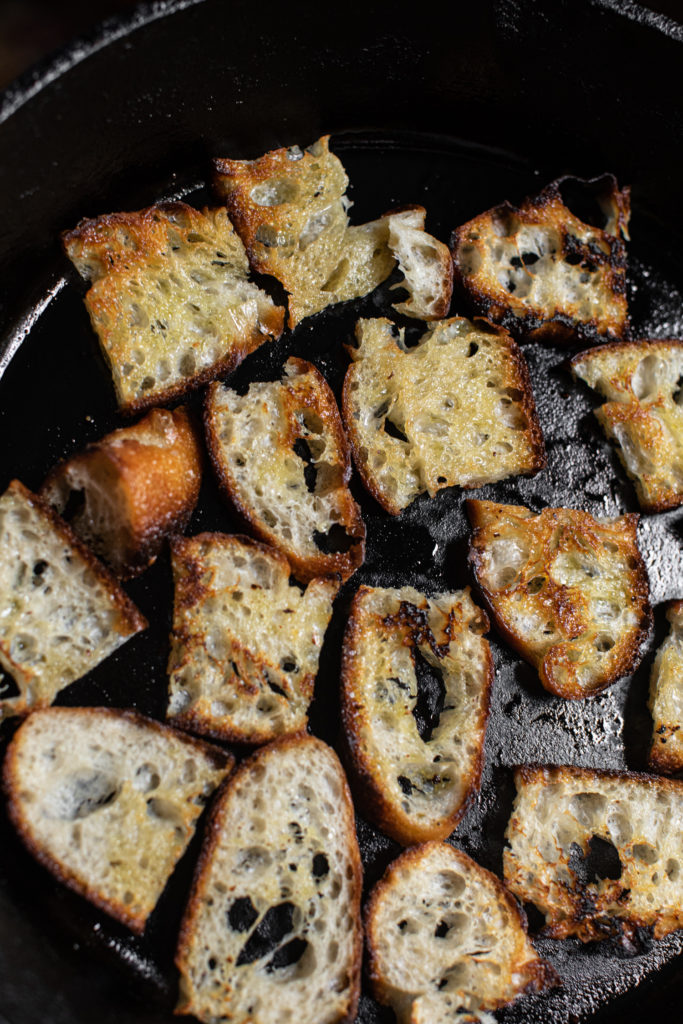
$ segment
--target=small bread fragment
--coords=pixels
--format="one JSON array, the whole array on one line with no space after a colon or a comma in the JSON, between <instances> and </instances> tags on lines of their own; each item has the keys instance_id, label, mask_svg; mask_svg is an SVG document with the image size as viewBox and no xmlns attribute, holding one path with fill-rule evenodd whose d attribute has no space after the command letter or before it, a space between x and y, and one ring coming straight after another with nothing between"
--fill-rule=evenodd
<instances>
[{"instance_id":1,"label":"small bread fragment","mask_svg":"<svg viewBox=\"0 0 683 1024\"><path fill-rule=\"evenodd\" d=\"M516 769L517 795L505 836L510 847L504 851L504 876L506 884L522 901L534 903L546 916L544 934L557 939L575 936L585 943L621 933L633 933L635 928L653 926L655 938L660 938L683 926L683 852L680 844L683 827L683 782L630 772L600 771L569 766L548 767L532 765Z\"/></svg>"},{"instance_id":2,"label":"small bread fragment","mask_svg":"<svg viewBox=\"0 0 683 1024\"><path fill-rule=\"evenodd\" d=\"M607 436L617 445L620 458L634 484L641 508L647 512L660 512L683 505L683 340L641 340L633 342L608 345L580 353L571 360L572 372L609 400L594 412Z\"/></svg>"},{"instance_id":3,"label":"small bread fragment","mask_svg":"<svg viewBox=\"0 0 683 1024\"><path fill-rule=\"evenodd\" d=\"M204 804L235 763L231 755L135 713L104 708L57 707L36 711L20 726L9 745L2 773L10 816L31 853L60 880L136 932L141 934L176 864L187 847Z\"/></svg>"},{"instance_id":4,"label":"small bread fragment","mask_svg":"<svg viewBox=\"0 0 683 1024\"><path fill-rule=\"evenodd\" d=\"M119 404L124 413L131 414L167 402L220 375L230 372L253 350L283 332L284 310L275 306L268 295L248 280L249 264L242 243L232 227L224 208L197 210L181 202L160 203L137 212L113 214L85 220L62 236L65 250L81 275L92 284L84 300L111 371Z\"/></svg>"},{"instance_id":5,"label":"small bread fragment","mask_svg":"<svg viewBox=\"0 0 683 1024\"><path fill-rule=\"evenodd\" d=\"M456 848L444 843L430 842L403 852L390 866L369 897L365 917L370 979L378 1001L393 1008L400 1024L464 1024L479 1021L495 1021L487 1012L504 1007L525 992L540 991L560 983L553 967L538 956L526 934L526 920L520 908L497 877Z\"/></svg>"},{"instance_id":6,"label":"small bread fragment","mask_svg":"<svg viewBox=\"0 0 683 1024\"><path fill-rule=\"evenodd\" d=\"M580 221L563 203L561 189L567 178L549 184L536 198L528 198L518 207L506 202L472 219L454 232L451 243L456 281L470 298L477 312L514 333L531 339L554 342L593 342L621 340L628 326L625 273L626 251L622 236L626 239L630 210L630 189L619 189L615 179L610 174L585 184L599 192L599 200L606 222L603 230Z\"/></svg>"},{"instance_id":7,"label":"small bread fragment","mask_svg":"<svg viewBox=\"0 0 683 1024\"><path fill-rule=\"evenodd\" d=\"M338 574L345 580L364 562L365 527L359 509L347 487L351 470L348 446L332 391L320 372L311 363L292 357L286 363L281 381L252 384L244 397L216 382L208 390L204 412L208 450L224 494L262 540L284 552L297 578L306 583L317 576Z\"/></svg>"},{"instance_id":8,"label":"small bread fragment","mask_svg":"<svg viewBox=\"0 0 683 1024\"><path fill-rule=\"evenodd\" d=\"M594 695L635 668L640 658L640 649L651 625L648 575L637 544L637 515L595 518L583 510L547 507L537 516L524 506L502 505L487 501L469 500L465 503L473 528L469 557L476 579L497 626L511 646L538 670L542 686L558 696L573 700Z\"/></svg>"},{"instance_id":9,"label":"small bread fragment","mask_svg":"<svg viewBox=\"0 0 683 1024\"><path fill-rule=\"evenodd\" d=\"M653 720L653 735L649 758L650 764L654 770L669 773L683 771L683 600L670 602L666 615L671 625L670 633L658 651L651 672L649 705Z\"/></svg>"},{"instance_id":10,"label":"small bread fragment","mask_svg":"<svg viewBox=\"0 0 683 1024\"><path fill-rule=\"evenodd\" d=\"M489 629L486 615L471 601L469 590L426 597L412 588L390 589L361 586L355 596L344 640L342 668L342 717L353 770L358 780L358 793L372 819L388 834L403 844L446 838L462 817L479 783L494 666L488 643L481 635Z\"/></svg>"},{"instance_id":11,"label":"small bread fragment","mask_svg":"<svg viewBox=\"0 0 683 1024\"><path fill-rule=\"evenodd\" d=\"M453 287L453 264L448 246L425 232L426 210L419 205L386 214L389 234L388 243L405 279L396 286L407 289L409 296L404 302L394 304L393 308L400 314L429 321L446 318L450 305Z\"/></svg>"},{"instance_id":12,"label":"small bread fragment","mask_svg":"<svg viewBox=\"0 0 683 1024\"><path fill-rule=\"evenodd\" d=\"M202 457L199 438L185 409L181 407L172 412L164 409L154 409L135 425L116 430L55 467L44 482L40 494L62 515L66 515L73 530L123 579L137 575L154 563L166 536L184 531L195 507L200 490ZM69 508L77 507L69 518Z\"/></svg>"},{"instance_id":13,"label":"small bread fragment","mask_svg":"<svg viewBox=\"0 0 683 1024\"><path fill-rule=\"evenodd\" d=\"M110 573L43 500L30 492L19 480L13 480L0 500L0 666L10 674L20 693L0 700L0 719L49 705L61 690L91 670L128 639L147 627L147 622Z\"/></svg>"},{"instance_id":14,"label":"small bread fragment","mask_svg":"<svg viewBox=\"0 0 683 1024\"><path fill-rule=\"evenodd\" d=\"M547 464L526 361L513 339L504 331L483 320L472 322L460 316L433 324L415 347L406 347L403 330L397 331L388 319L358 320L356 331L358 347L351 350L352 360L344 384L342 410L354 460L365 486L388 512L395 515L426 490L432 498L440 488L457 485L471 489L517 474L533 475Z\"/></svg>"},{"instance_id":15,"label":"small bread fragment","mask_svg":"<svg viewBox=\"0 0 683 1024\"><path fill-rule=\"evenodd\" d=\"M205 533L192 538L177 537L171 542L175 585L175 607L169 666L169 719L177 726L219 738L247 743L265 743L279 735L304 731L322 644L340 582L338 577L312 579L304 592L289 582L290 566L283 554L247 537Z\"/></svg>"},{"instance_id":16,"label":"small bread fragment","mask_svg":"<svg viewBox=\"0 0 683 1024\"><path fill-rule=\"evenodd\" d=\"M245 761L226 785L214 811L181 930L176 961L181 975L178 1014L190 1013L207 1024L226 1019L236 1024L280 1024L291 1021L332 1024L353 1021L359 996L362 937L360 915L361 869L351 801L343 771L334 752L318 739L304 735L277 740Z\"/></svg>"}]
</instances>

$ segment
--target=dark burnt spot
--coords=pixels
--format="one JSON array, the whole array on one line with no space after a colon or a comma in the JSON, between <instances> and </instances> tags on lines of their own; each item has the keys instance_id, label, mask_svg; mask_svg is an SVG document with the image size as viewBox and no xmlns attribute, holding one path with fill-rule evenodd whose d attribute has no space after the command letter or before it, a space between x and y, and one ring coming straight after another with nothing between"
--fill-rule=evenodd
<instances>
[{"instance_id":1,"label":"dark burnt spot","mask_svg":"<svg viewBox=\"0 0 683 1024\"><path fill-rule=\"evenodd\" d=\"M400 630L406 632L406 638L403 642L412 647L416 647L420 645L428 647L437 658L441 659L446 656L453 635L454 615L450 611L445 631L447 639L443 644L437 643L429 625L427 609L422 609L407 601L401 601L397 614L386 616L383 620L383 626L388 630Z\"/></svg>"}]
</instances>

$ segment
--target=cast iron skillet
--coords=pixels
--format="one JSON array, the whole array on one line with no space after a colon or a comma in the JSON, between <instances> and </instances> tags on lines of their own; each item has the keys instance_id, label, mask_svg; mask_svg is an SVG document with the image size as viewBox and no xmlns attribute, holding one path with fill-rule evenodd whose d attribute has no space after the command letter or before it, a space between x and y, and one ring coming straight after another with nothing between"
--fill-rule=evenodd
<instances>
[{"instance_id":1,"label":"cast iron skillet","mask_svg":"<svg viewBox=\"0 0 683 1024\"><path fill-rule=\"evenodd\" d=\"M446 240L453 227L503 198L518 199L566 171L589 177L608 169L633 186L630 304L636 333L682 336L679 179L683 142L677 75L683 48L682 29L632 4L506 0L452 13L449 24L423 10L404 22L395 8L364 14L363 24L324 8L296 15L291 7L202 1L153 4L125 22L108 23L101 32L18 82L0 108L0 198L3 232L0 242L0 422L3 437L1 490L15 474L35 489L54 462L119 424L112 391L81 301L83 289L61 255L56 238L80 218L176 196L208 202L205 184L211 155L251 157L278 145L309 142L327 131L350 174L356 223L407 201L427 206L429 230ZM180 911L198 851L194 842L140 940L57 884L26 855L0 810L0 1024L169 1023L176 992L172 958ZM644 704L653 652L667 630L658 608L639 672L589 702L563 703L542 692L533 672L492 636L497 675L480 798L454 836L457 845L500 874L503 833L513 797L510 765L528 760L635 769L644 768L650 722ZM395 520L385 514L354 483L370 533L366 566L345 586L325 645L311 719L312 731L336 744L339 647L349 599L360 582L446 589L469 583L465 560L468 532L457 488L417 502ZM596 514L636 510L634 491L590 414L595 398L571 381L557 349L525 346L548 449L549 469L531 480L512 480L476 493L503 501L582 506ZM511 1022L627 1021L677 1008L683 995L680 966L681 934L655 944L643 933L633 945L539 942L565 979L564 989L522 1001L498 1017ZM171 593L169 561L164 557L129 590L153 626L60 697L60 703L130 706L162 719ZM249 359L231 380L240 388L255 379L275 378L290 351L316 362L338 394L347 360L343 350L357 316L387 313L389 296L385 288L366 300L328 311ZM656 604L683 594L680 513L642 519L640 534ZM399 849L360 818L358 829L369 887ZM208 473L190 532L233 527ZM394 1019L364 993L358 1018L366 1024ZM0 754L13 728L10 722L0 733Z\"/></svg>"}]
</instances>

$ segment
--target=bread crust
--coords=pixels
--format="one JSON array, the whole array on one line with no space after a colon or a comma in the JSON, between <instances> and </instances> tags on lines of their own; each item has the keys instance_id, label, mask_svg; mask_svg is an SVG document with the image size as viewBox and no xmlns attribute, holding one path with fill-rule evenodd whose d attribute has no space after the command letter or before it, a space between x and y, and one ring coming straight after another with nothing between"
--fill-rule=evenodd
<instances>
[{"instance_id":1,"label":"bread crust","mask_svg":"<svg viewBox=\"0 0 683 1024\"><path fill-rule=\"evenodd\" d=\"M669 774L683 771L683 721L677 711L679 697L683 682L683 599L669 602L667 609L667 618L671 625L670 633L658 651L651 670L650 679L649 707L653 720L653 732L649 756L649 764L655 771Z\"/></svg>"}]
</instances>

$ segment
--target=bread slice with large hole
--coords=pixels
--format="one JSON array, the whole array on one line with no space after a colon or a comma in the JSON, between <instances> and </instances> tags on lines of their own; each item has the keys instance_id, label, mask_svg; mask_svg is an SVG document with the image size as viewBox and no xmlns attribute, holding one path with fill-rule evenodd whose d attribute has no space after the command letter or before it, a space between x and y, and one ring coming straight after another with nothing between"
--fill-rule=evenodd
<instances>
[{"instance_id":1,"label":"bread slice with large hole","mask_svg":"<svg viewBox=\"0 0 683 1024\"><path fill-rule=\"evenodd\" d=\"M340 582L338 577L314 578L303 591L290 580L290 565L278 551L245 537L206 533L190 538L176 537L171 544L175 589L174 621L169 662L169 719L177 726L223 739L247 743L264 743L278 736L305 730L321 647Z\"/></svg>"},{"instance_id":2,"label":"bread slice with large hole","mask_svg":"<svg viewBox=\"0 0 683 1024\"><path fill-rule=\"evenodd\" d=\"M113 214L84 220L62 236L65 250L81 275L92 284L84 300L111 372L120 408L128 415L164 403L236 367L249 352L282 333L284 313L265 292L248 280L249 262L224 208L197 210L182 202L157 204L137 212Z\"/></svg>"},{"instance_id":3,"label":"bread slice with large hole","mask_svg":"<svg viewBox=\"0 0 683 1024\"><path fill-rule=\"evenodd\" d=\"M233 765L233 756L133 712L99 708L56 707L33 712L17 731L9 744L4 764L3 777L10 816L31 853L60 880L135 931L141 933L174 868L194 834L195 824L208 798Z\"/></svg>"},{"instance_id":4,"label":"bread slice with large hole","mask_svg":"<svg viewBox=\"0 0 683 1024\"><path fill-rule=\"evenodd\" d=\"M335 753L318 739L303 735L278 740L246 760L228 782L214 810L181 930L176 961L181 974L178 1013L191 1013L206 1024L228 1019L236 1024L285 1024L300 1021L322 1024L353 1021L359 995L362 937L360 917L361 863L355 834L353 810L344 774Z\"/></svg>"},{"instance_id":5,"label":"bread slice with large hole","mask_svg":"<svg viewBox=\"0 0 683 1024\"><path fill-rule=\"evenodd\" d=\"M541 682L548 691L570 700L592 696L636 668L652 622L647 571L637 543L637 514L595 518L581 509L546 508L538 515L524 507L470 499L465 504L473 527L469 558L476 580L498 629L511 646L538 670Z\"/></svg>"},{"instance_id":6,"label":"bread slice with large hole","mask_svg":"<svg viewBox=\"0 0 683 1024\"><path fill-rule=\"evenodd\" d=\"M626 238L630 211L629 188L619 189L614 177L608 175L583 184L595 193L605 222L602 229L578 219L563 202L562 192L572 179L561 179L548 185L537 197L527 199L518 207L506 202L474 218L454 231L451 243L456 281L478 312L517 335L550 342L589 342L621 340L628 327L626 288L626 250L622 238Z\"/></svg>"},{"instance_id":7,"label":"bread slice with large hole","mask_svg":"<svg viewBox=\"0 0 683 1024\"><path fill-rule=\"evenodd\" d=\"M399 1024L467 1024L478 1021L495 1022L489 1013L509 1004L525 992L541 991L560 982L552 966L538 956L527 936L525 915L497 877L459 850L445 843L432 842L406 850L389 868L371 893L365 913L368 971L376 999L394 1009Z\"/></svg>"},{"instance_id":8,"label":"bread slice with large hole","mask_svg":"<svg viewBox=\"0 0 683 1024\"><path fill-rule=\"evenodd\" d=\"M671 625L670 633L658 651L651 670L649 704L653 720L653 735L649 758L650 764L655 770L669 773L683 771L683 599L669 603L666 616Z\"/></svg>"},{"instance_id":9,"label":"bread slice with large hole","mask_svg":"<svg viewBox=\"0 0 683 1024\"><path fill-rule=\"evenodd\" d=\"M285 365L282 380L253 383L244 396L215 382L208 390L205 408L205 421L208 450L224 494L260 539L284 552L297 578L306 582L316 577L338 573L345 580L363 563L365 530L360 510L347 487L351 469L348 446L333 393L321 373L310 363L292 356Z\"/></svg>"},{"instance_id":10,"label":"bread slice with large hole","mask_svg":"<svg viewBox=\"0 0 683 1024\"><path fill-rule=\"evenodd\" d=\"M132 636L146 628L147 622L114 578L49 505L15 479L0 499L0 666L11 678L20 692L0 698L0 718L25 714L33 709L49 705L61 690L90 671Z\"/></svg>"},{"instance_id":11,"label":"bread slice with large hole","mask_svg":"<svg viewBox=\"0 0 683 1024\"><path fill-rule=\"evenodd\" d=\"M593 411L605 433L617 446L621 461L634 482L639 503L644 512L660 512L680 506L683 502L683 340L641 340L627 343L608 345L582 352L571 360L571 372L609 400Z\"/></svg>"},{"instance_id":12,"label":"bread slice with large hole","mask_svg":"<svg viewBox=\"0 0 683 1024\"><path fill-rule=\"evenodd\" d=\"M534 903L546 916L544 934L559 939L574 935L585 942L634 931L637 927L652 927L658 939L683 926L683 782L629 772L602 771L572 766L549 767L532 765L518 768L515 773L517 795L506 833L508 847L504 852L504 876L506 884L522 901Z\"/></svg>"},{"instance_id":13,"label":"bread slice with large hole","mask_svg":"<svg viewBox=\"0 0 683 1024\"><path fill-rule=\"evenodd\" d=\"M369 817L391 836L404 844L447 837L454 829L479 785L493 668L489 645L482 635L488 628L487 616L471 601L469 590L426 597L412 588L388 589L362 586L354 599L343 645L342 692L342 716L358 797Z\"/></svg>"},{"instance_id":14,"label":"bread slice with large hole","mask_svg":"<svg viewBox=\"0 0 683 1024\"><path fill-rule=\"evenodd\" d=\"M471 321L458 317L434 323L415 347L406 347L404 330L397 330L388 319L359 320L356 329L357 347L350 350L352 358L344 384L342 410L354 460L366 487L388 512L396 515L425 490L432 497L442 488L457 485L472 489L516 474L533 475L546 465L545 451L526 362L516 342L503 330L483 320Z\"/></svg>"}]
</instances>

